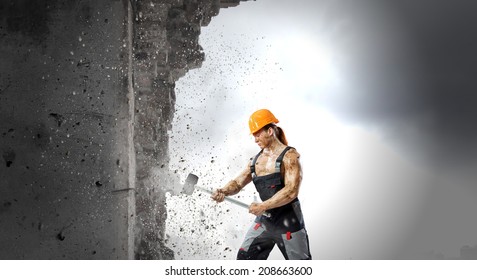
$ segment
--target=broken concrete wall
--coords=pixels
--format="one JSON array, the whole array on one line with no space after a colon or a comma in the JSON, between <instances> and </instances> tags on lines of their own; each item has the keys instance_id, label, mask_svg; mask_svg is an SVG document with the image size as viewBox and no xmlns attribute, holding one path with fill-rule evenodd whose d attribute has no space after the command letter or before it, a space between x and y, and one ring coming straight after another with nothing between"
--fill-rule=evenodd
<instances>
[{"instance_id":1,"label":"broken concrete wall","mask_svg":"<svg viewBox=\"0 0 477 280\"><path fill-rule=\"evenodd\" d=\"M135 1L133 6L134 14L134 91L135 95L134 104L135 131L134 138L136 158L136 197L135 252L135 259L170 259L174 258L174 253L164 245L166 210L165 191L179 184L178 175L169 170L169 134L175 110L175 82L191 69L200 67L205 57L204 53L199 43L200 28L209 24L213 16L217 15L221 7L229 7L232 3L238 4L241 0L155 0L153 1Z\"/></svg>"},{"instance_id":2,"label":"broken concrete wall","mask_svg":"<svg viewBox=\"0 0 477 280\"><path fill-rule=\"evenodd\" d=\"M173 259L173 252L164 245L165 224L166 216L165 190L170 185L179 184L174 178L178 174L170 174L168 167L169 156L168 141L175 108L175 82L190 69L200 67L204 58L204 54L198 42L201 26L209 23L212 17L218 14L220 7L220 0L201 0L193 1L171 0L161 1L138 1L135 7L136 13L134 49L135 113L135 143L137 168L136 207L137 218L136 225L136 259Z\"/></svg>"},{"instance_id":3,"label":"broken concrete wall","mask_svg":"<svg viewBox=\"0 0 477 280\"><path fill-rule=\"evenodd\" d=\"M189 70L200 66L205 56L198 42L201 26L206 26L222 7L236 6L240 0L174 0L54 1L0 0L0 152L2 156L0 166L0 259L172 259L175 253L164 246L164 228L166 217L165 190L178 183L177 175L169 171L168 140L175 107L175 82Z\"/></svg>"}]
</instances>

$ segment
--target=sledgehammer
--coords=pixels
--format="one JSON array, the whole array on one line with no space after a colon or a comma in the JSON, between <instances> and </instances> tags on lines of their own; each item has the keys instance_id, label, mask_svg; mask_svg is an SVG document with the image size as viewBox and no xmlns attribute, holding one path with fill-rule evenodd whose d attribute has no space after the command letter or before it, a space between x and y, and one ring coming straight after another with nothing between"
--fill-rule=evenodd
<instances>
[{"instance_id":1,"label":"sledgehammer","mask_svg":"<svg viewBox=\"0 0 477 280\"><path fill-rule=\"evenodd\" d=\"M189 173L185 181L182 194L183 193L187 195L192 195L192 194L196 188L197 189L204 192L209 194L213 194L213 191L206 189L196 185L198 181L198 176L194 174L190 173ZM224 199L236 205L244 208L249 209L249 205L243 202L229 197L225 197ZM267 216L265 217L270 217L270 213L266 212L261 215Z\"/></svg>"}]
</instances>

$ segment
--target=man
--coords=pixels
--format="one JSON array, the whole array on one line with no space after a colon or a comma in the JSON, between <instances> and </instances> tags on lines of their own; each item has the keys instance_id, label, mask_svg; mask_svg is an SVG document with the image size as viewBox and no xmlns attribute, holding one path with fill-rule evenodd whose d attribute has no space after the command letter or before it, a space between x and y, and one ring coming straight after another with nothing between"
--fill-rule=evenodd
<instances>
[{"instance_id":1,"label":"man","mask_svg":"<svg viewBox=\"0 0 477 280\"><path fill-rule=\"evenodd\" d=\"M236 259L267 259L273 247L277 244L285 259L311 259L308 240L299 200L297 198L302 177L302 173L299 159L300 155L294 148L289 147L283 130L275 124L279 123L274 115L267 109L262 109L253 113L249 120L250 131L261 150L250 162L247 166L236 178L214 192L210 198L221 203L225 197L236 194L249 183L253 181L262 201L261 203L255 202L250 205L249 212L257 216L255 221L248 231Z\"/></svg>"}]
</instances>

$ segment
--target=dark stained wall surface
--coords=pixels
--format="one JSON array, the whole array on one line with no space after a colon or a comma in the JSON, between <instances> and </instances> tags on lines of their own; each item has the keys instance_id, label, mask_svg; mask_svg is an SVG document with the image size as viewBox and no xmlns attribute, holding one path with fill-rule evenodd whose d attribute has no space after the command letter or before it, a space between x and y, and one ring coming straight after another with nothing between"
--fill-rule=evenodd
<instances>
[{"instance_id":1,"label":"dark stained wall surface","mask_svg":"<svg viewBox=\"0 0 477 280\"><path fill-rule=\"evenodd\" d=\"M0 0L0 241L0 259L124 259L129 257L128 238L129 207L128 198L128 130L127 69L128 57L126 36L127 28L127 1L52 1Z\"/></svg>"}]
</instances>

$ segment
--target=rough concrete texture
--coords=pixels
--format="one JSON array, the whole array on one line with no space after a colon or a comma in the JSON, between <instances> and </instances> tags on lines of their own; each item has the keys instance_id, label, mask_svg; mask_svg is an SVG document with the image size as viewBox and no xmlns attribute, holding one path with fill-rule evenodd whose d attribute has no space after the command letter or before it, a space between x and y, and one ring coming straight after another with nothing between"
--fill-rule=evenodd
<instances>
[{"instance_id":1,"label":"rough concrete texture","mask_svg":"<svg viewBox=\"0 0 477 280\"><path fill-rule=\"evenodd\" d=\"M2 157L0 170L0 259L125 259L129 256L128 239L129 206L128 199L128 147L127 52L126 44L127 20L126 1L16 1L1 0L0 5L0 150Z\"/></svg>"},{"instance_id":2,"label":"rough concrete texture","mask_svg":"<svg viewBox=\"0 0 477 280\"><path fill-rule=\"evenodd\" d=\"M134 139L136 154L137 173L136 196L136 249L135 259L173 259L173 252L164 245L166 209L165 189L172 184L176 184L175 175L170 173L168 167L168 140L175 107L175 82L190 69L199 67L204 59L204 54L198 43L201 26L209 23L212 17L218 14L220 7L220 1L214 0L204 0L190 1L177 0L173 1L147 1L137 2L135 6L136 15L135 22L134 74L135 88L135 135Z\"/></svg>"},{"instance_id":3,"label":"rough concrete texture","mask_svg":"<svg viewBox=\"0 0 477 280\"><path fill-rule=\"evenodd\" d=\"M174 259L174 252L164 246L165 190L177 183L177 177L168 170L168 138L175 107L175 82L191 68L200 67L205 55L197 42L201 26L207 25L220 8L236 6L240 0L208 0L94 1L0 0L0 167L0 259Z\"/></svg>"}]
</instances>

